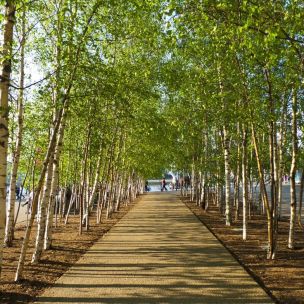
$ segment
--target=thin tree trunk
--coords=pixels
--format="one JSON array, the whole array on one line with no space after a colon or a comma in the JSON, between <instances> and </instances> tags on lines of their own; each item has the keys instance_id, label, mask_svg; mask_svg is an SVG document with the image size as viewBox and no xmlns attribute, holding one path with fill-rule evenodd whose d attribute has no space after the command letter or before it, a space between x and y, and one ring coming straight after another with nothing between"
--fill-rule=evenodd
<instances>
[{"instance_id":1,"label":"thin tree trunk","mask_svg":"<svg viewBox=\"0 0 304 304\"><path fill-rule=\"evenodd\" d=\"M292 107L292 159L290 171L290 222L288 242L288 248L293 249L295 245L294 236L295 229L296 211L296 192L295 177L296 171L297 153L298 147L297 140L298 142L297 133L297 94L296 89L293 90Z\"/></svg>"},{"instance_id":2,"label":"thin tree trunk","mask_svg":"<svg viewBox=\"0 0 304 304\"><path fill-rule=\"evenodd\" d=\"M240 189L239 191L240 185L240 174L241 176L240 169L240 144L238 144L237 153L237 165L235 182L234 189L234 196L235 214L235 221L237 221L239 216L239 199L240 193L239 195ZM239 129L239 127L237 128ZM239 130L237 131L239 132Z\"/></svg>"},{"instance_id":3,"label":"thin tree trunk","mask_svg":"<svg viewBox=\"0 0 304 304\"><path fill-rule=\"evenodd\" d=\"M92 204L93 206L94 199L98 184L100 175L101 161L102 154L101 151L102 149L100 148L98 153L99 153L97 162L96 171L95 175L94 182L92 190L89 201L89 207L91 208Z\"/></svg>"},{"instance_id":4,"label":"thin tree trunk","mask_svg":"<svg viewBox=\"0 0 304 304\"><path fill-rule=\"evenodd\" d=\"M247 217L248 197L248 184L247 157L247 130L246 126L243 126L243 130L242 149L242 175L243 195L243 236L242 234L243 240L247 240Z\"/></svg>"},{"instance_id":5,"label":"thin tree trunk","mask_svg":"<svg viewBox=\"0 0 304 304\"><path fill-rule=\"evenodd\" d=\"M64 132L66 126L67 110L64 110L62 116L62 122L59 129L58 133L58 137L55 149L54 150L54 156L53 169L51 189L50 196L47 213L46 224L44 239L44 250L48 250L51 246L52 240L52 232L54 213L55 202L59 181L59 164L62 147L63 142Z\"/></svg>"},{"instance_id":6,"label":"thin tree trunk","mask_svg":"<svg viewBox=\"0 0 304 304\"><path fill-rule=\"evenodd\" d=\"M302 216L302 206L303 198L304 182L304 169L302 169L301 180L300 186L299 201L298 218L298 224L302 229L303 227L301 218Z\"/></svg>"},{"instance_id":7,"label":"thin tree trunk","mask_svg":"<svg viewBox=\"0 0 304 304\"><path fill-rule=\"evenodd\" d=\"M75 205L75 209L76 207L75 201L76 203L77 194L77 190L76 185L73 185L72 189L72 193L71 195L69 204L68 209L65 216L65 226L68 222L68 220L73 204L75 204Z\"/></svg>"},{"instance_id":8,"label":"thin tree trunk","mask_svg":"<svg viewBox=\"0 0 304 304\"><path fill-rule=\"evenodd\" d=\"M13 158L11 172L11 176L9 188L9 196L7 216L7 221L6 225L5 238L4 242L6 247L11 247L14 236L14 221L16 190L16 183L22 143L23 131L23 119L24 109L23 105L24 93L24 77L25 55L25 36L26 12L24 7L22 15L22 33L20 55L20 76L19 85L20 87L18 101L18 131L17 136Z\"/></svg>"},{"instance_id":9,"label":"thin tree trunk","mask_svg":"<svg viewBox=\"0 0 304 304\"><path fill-rule=\"evenodd\" d=\"M5 5L4 24L2 54L3 59L0 69L0 106L1 110L0 121L0 275L1 277L3 246L6 215L6 188L7 164L8 132L8 111L9 113L8 103L9 87L12 67L11 62L13 39L13 32L15 21L15 1L11 1L7 0Z\"/></svg>"},{"instance_id":10,"label":"thin tree trunk","mask_svg":"<svg viewBox=\"0 0 304 304\"><path fill-rule=\"evenodd\" d=\"M89 215L90 211L89 200L89 192L90 188L89 185L90 187L89 180L89 171L87 171L86 180L86 193L85 191L86 195L86 216L85 221L86 225L85 227L87 232L89 229Z\"/></svg>"},{"instance_id":11,"label":"thin tree trunk","mask_svg":"<svg viewBox=\"0 0 304 304\"><path fill-rule=\"evenodd\" d=\"M262 163L260 157L258 146L256 135L253 124L252 127L252 135L253 141L256 157L257 163L260 182L260 189L263 200L263 203L266 210L267 218L268 243L267 258L269 259L273 257L274 250L273 237L273 225L272 212L271 212L268 198L266 188L264 177L264 171L262 165Z\"/></svg>"},{"instance_id":12,"label":"thin tree trunk","mask_svg":"<svg viewBox=\"0 0 304 304\"><path fill-rule=\"evenodd\" d=\"M123 185L122 186L123 180L123 176L120 176L118 180L117 195L116 197L115 212L118 212L120 207L121 197Z\"/></svg>"},{"instance_id":13,"label":"thin tree trunk","mask_svg":"<svg viewBox=\"0 0 304 304\"><path fill-rule=\"evenodd\" d=\"M204 210L205 208L205 197L206 181L206 177L205 168L203 173L202 171L201 174L201 188L200 197L199 206L203 208Z\"/></svg>"},{"instance_id":14,"label":"thin tree trunk","mask_svg":"<svg viewBox=\"0 0 304 304\"><path fill-rule=\"evenodd\" d=\"M85 214L88 217L87 203L86 188L88 187L87 182L87 167L89 150L89 146L91 131L91 127L89 124L88 129L88 131L86 137L86 139L84 145L84 149L82 167L81 189L81 205L80 210L79 229L79 233L81 236L82 232L82 229L84 217ZM87 212L84 212L84 210L87 210ZM86 218L87 222L89 218Z\"/></svg>"},{"instance_id":15,"label":"thin tree trunk","mask_svg":"<svg viewBox=\"0 0 304 304\"><path fill-rule=\"evenodd\" d=\"M195 169L196 171L195 162L195 158L193 155L192 162L192 166L191 175L190 186L189 184L190 188L190 201L193 202L194 200L194 193L195 179L196 175L195 177Z\"/></svg>"},{"instance_id":16,"label":"thin tree trunk","mask_svg":"<svg viewBox=\"0 0 304 304\"><path fill-rule=\"evenodd\" d=\"M276 229L276 221L275 206L277 203L275 200L275 189L274 168L274 139L273 141L274 133L274 122L272 121L269 125L269 153L270 173L270 209L272 225L272 243L273 243L271 247L272 249L272 256L274 259L276 248L276 237L275 233Z\"/></svg>"},{"instance_id":17,"label":"thin tree trunk","mask_svg":"<svg viewBox=\"0 0 304 304\"><path fill-rule=\"evenodd\" d=\"M276 156L277 149L276 145L277 143L276 124L274 120L275 119L274 106L274 100L272 90L273 92L272 86L271 75L270 70L266 68L264 72L268 87L269 101L269 112L271 116L269 124L269 154L270 176L270 209L272 224L272 254L271 258L275 258L276 247L277 241L276 243L277 233L277 194L276 175L276 171L275 173L277 154Z\"/></svg>"},{"instance_id":18,"label":"thin tree trunk","mask_svg":"<svg viewBox=\"0 0 304 304\"><path fill-rule=\"evenodd\" d=\"M280 131L280 139L278 153L278 160L279 164L278 173L278 217L279 220L281 218L282 202L282 176L284 171L284 164L285 166L283 155L285 150L286 136L287 113L288 102L288 98L285 98L283 107L282 111L282 115Z\"/></svg>"},{"instance_id":19,"label":"thin tree trunk","mask_svg":"<svg viewBox=\"0 0 304 304\"><path fill-rule=\"evenodd\" d=\"M273 180L274 186L274 199L273 204L274 202L273 210L274 230L274 240L275 248L274 252L276 252L277 243L278 231L278 195L279 175L279 166L280 166L278 154L277 130L277 128L276 123L274 123L273 142L273 167L274 177L273 175L274 181Z\"/></svg>"},{"instance_id":20,"label":"thin tree trunk","mask_svg":"<svg viewBox=\"0 0 304 304\"><path fill-rule=\"evenodd\" d=\"M49 163L47 172L46 177L44 191L41 201L40 206L40 211L38 215L37 214L38 222L37 233L34 253L33 253L31 262L34 264L39 262L42 253L44 236L46 224L46 208L50 198L50 193L53 174L54 153L52 153Z\"/></svg>"},{"instance_id":21,"label":"thin tree trunk","mask_svg":"<svg viewBox=\"0 0 304 304\"><path fill-rule=\"evenodd\" d=\"M230 141L227 128L225 126L224 129L224 137L223 135L224 143L224 153L225 173L225 204L226 210L225 208L226 224L227 226L231 226L232 223L231 218L231 209L230 198L231 194L230 185L231 181L230 172Z\"/></svg>"}]
</instances>

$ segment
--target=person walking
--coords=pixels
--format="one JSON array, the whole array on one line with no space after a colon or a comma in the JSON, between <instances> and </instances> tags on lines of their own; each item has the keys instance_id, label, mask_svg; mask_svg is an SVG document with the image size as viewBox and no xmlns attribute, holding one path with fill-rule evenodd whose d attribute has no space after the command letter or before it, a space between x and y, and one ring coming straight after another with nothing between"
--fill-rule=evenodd
<instances>
[{"instance_id":1,"label":"person walking","mask_svg":"<svg viewBox=\"0 0 304 304\"><path fill-rule=\"evenodd\" d=\"M149 180L146 180L145 185L145 191L148 192L150 191L150 187L148 181Z\"/></svg>"},{"instance_id":2,"label":"person walking","mask_svg":"<svg viewBox=\"0 0 304 304\"><path fill-rule=\"evenodd\" d=\"M163 190L168 191L166 187L166 182L165 178L163 178L161 184L161 191L165 191Z\"/></svg>"},{"instance_id":3,"label":"person walking","mask_svg":"<svg viewBox=\"0 0 304 304\"><path fill-rule=\"evenodd\" d=\"M23 205L22 203L22 207L25 207L23 206L27 205L27 210L26 214L30 214L31 213L32 205L32 204L34 193L35 192L31 191L28 197L28 198L24 203Z\"/></svg>"},{"instance_id":4,"label":"person walking","mask_svg":"<svg viewBox=\"0 0 304 304\"><path fill-rule=\"evenodd\" d=\"M20 196L21 193L19 185L16 185L15 191L16 197L16 199L19 200L21 195Z\"/></svg>"},{"instance_id":5,"label":"person walking","mask_svg":"<svg viewBox=\"0 0 304 304\"><path fill-rule=\"evenodd\" d=\"M175 176L173 176L172 179L172 191L175 189L177 181L176 180Z\"/></svg>"}]
</instances>

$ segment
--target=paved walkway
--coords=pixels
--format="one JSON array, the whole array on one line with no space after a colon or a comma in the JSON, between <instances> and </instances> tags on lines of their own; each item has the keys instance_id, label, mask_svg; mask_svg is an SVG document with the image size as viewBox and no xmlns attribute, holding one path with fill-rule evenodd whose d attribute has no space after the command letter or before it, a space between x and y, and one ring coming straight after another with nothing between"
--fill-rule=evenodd
<instances>
[{"instance_id":1,"label":"paved walkway","mask_svg":"<svg viewBox=\"0 0 304 304\"><path fill-rule=\"evenodd\" d=\"M152 193L144 196L142 200L103 238L99 241L67 272L57 281L54 287L47 290L39 299L39 303L148 303L219 303L224 304L231 303L273 303L269 297L203 225L197 219L173 193Z\"/></svg>"}]
</instances>

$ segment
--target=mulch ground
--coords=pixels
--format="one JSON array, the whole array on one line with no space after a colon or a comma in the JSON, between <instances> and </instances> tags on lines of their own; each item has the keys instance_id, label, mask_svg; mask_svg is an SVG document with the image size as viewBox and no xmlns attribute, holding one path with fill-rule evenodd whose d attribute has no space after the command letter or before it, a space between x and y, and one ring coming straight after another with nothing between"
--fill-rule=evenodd
<instances>
[{"instance_id":1,"label":"mulch ground","mask_svg":"<svg viewBox=\"0 0 304 304\"><path fill-rule=\"evenodd\" d=\"M248 241L242 241L242 221L241 216L238 221L234 221L233 225L229 227L225 226L224 216L219 211L218 207L211 205L206 212L194 203L190 202L188 198L181 197L186 205L207 227L234 256L277 303L295 304L304 303L304 231L298 228L295 235L296 243L296 249L292 250L288 249L287 245L289 225L288 219L279 220L279 227L278 248L275 260L266 260L267 235L267 224L264 216L258 215L254 215L248 222Z\"/></svg>"},{"instance_id":2,"label":"mulch ground","mask_svg":"<svg viewBox=\"0 0 304 304\"><path fill-rule=\"evenodd\" d=\"M2 273L0 281L0 303L25 303L35 301L35 298L43 292L45 288L50 286L78 260L86 251L90 247L101 237L111 229L134 205L138 200L133 203L123 207L117 212L113 214L112 218L107 220L103 217L102 223L97 225L93 214L90 220L90 228L88 232L83 229L83 234L79 236L79 216L70 215L68 224L64 225L63 219L58 221L57 228L54 228L52 249L44 252L40 263L36 265L31 265L30 262L34 247L34 241L36 234L36 226L32 231L30 244L26 260L27 261L24 270L24 279L18 283L13 282L15 274L21 246L24 235L25 227L21 226L17 227L15 234L15 239L11 248L4 248Z\"/></svg>"}]
</instances>

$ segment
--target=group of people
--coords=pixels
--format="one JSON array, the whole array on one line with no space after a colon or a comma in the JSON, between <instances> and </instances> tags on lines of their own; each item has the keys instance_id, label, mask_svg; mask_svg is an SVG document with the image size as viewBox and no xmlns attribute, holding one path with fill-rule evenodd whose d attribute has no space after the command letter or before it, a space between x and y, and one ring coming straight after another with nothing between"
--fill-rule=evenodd
<instances>
[{"instance_id":1,"label":"group of people","mask_svg":"<svg viewBox=\"0 0 304 304\"><path fill-rule=\"evenodd\" d=\"M170 189L178 191L177 190L182 188L188 190L188 187L189 189L191 183L191 179L189 175L184 175L186 176L182 176L177 179L174 175L169 185ZM163 177L160 184L160 189L163 193L163 191L168 191L168 185L166 180L165 177ZM151 191L151 186L150 188L149 184L147 180L145 183L145 191L147 192Z\"/></svg>"},{"instance_id":2,"label":"group of people","mask_svg":"<svg viewBox=\"0 0 304 304\"><path fill-rule=\"evenodd\" d=\"M185 188L187 191L190 186L191 182L189 174L184 177L181 176L179 179L174 178L176 177L174 175L170 184L170 189L173 190L175 189L176 191L181 188ZM161 182L161 191L168 191L168 189L166 187L167 183L165 178L163 178Z\"/></svg>"},{"instance_id":3,"label":"group of people","mask_svg":"<svg viewBox=\"0 0 304 304\"><path fill-rule=\"evenodd\" d=\"M24 200L25 196L23 193L23 190L20 186L16 185L15 191L16 197L17 200L21 200L23 198Z\"/></svg>"}]
</instances>

